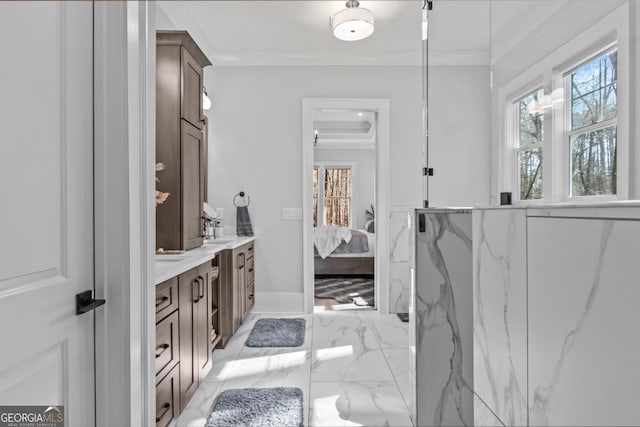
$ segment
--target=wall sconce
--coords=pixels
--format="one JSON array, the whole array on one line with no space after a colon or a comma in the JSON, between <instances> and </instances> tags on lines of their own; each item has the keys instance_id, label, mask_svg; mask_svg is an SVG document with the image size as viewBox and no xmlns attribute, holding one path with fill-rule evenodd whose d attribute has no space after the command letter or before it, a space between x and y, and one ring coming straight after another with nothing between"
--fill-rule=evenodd
<instances>
[{"instance_id":1,"label":"wall sconce","mask_svg":"<svg viewBox=\"0 0 640 427\"><path fill-rule=\"evenodd\" d=\"M208 95L205 87L203 85L203 107L202 105L203 110L210 110L212 105L212 103Z\"/></svg>"}]
</instances>

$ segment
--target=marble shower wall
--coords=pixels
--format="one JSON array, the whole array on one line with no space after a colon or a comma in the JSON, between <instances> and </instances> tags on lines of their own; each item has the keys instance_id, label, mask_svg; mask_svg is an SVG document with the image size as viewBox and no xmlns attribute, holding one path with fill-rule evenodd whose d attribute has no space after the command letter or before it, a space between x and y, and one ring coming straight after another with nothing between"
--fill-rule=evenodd
<instances>
[{"instance_id":1,"label":"marble shower wall","mask_svg":"<svg viewBox=\"0 0 640 427\"><path fill-rule=\"evenodd\" d=\"M472 216L470 210L453 210L429 209L416 211L414 230L416 250L415 261L415 291L411 318L415 327L416 364L415 368L417 413L416 426L461 426L472 425L474 420L473 364L472 247Z\"/></svg>"},{"instance_id":2,"label":"marble shower wall","mask_svg":"<svg viewBox=\"0 0 640 427\"><path fill-rule=\"evenodd\" d=\"M474 417L476 426L527 426L527 272L526 209L498 209L494 210L473 210L473 273L474 299L473 303L474 317L474 388L481 401L476 406ZM483 408L482 401L490 409Z\"/></svg>"},{"instance_id":3,"label":"marble shower wall","mask_svg":"<svg viewBox=\"0 0 640 427\"><path fill-rule=\"evenodd\" d=\"M640 311L637 306L640 299L640 207L630 205L626 207L571 207L475 210L473 214L474 282L474 386L476 394L474 409L474 426L526 425L539 426L640 425L640 369L637 364L640 359Z\"/></svg>"},{"instance_id":4,"label":"marble shower wall","mask_svg":"<svg viewBox=\"0 0 640 427\"><path fill-rule=\"evenodd\" d=\"M570 213L570 217L538 217L530 213L528 221L529 393L529 423L538 426L640 425L640 309L640 222L637 217L615 219L608 215L581 209ZM556 215L553 209L543 215Z\"/></svg>"},{"instance_id":5,"label":"marble shower wall","mask_svg":"<svg viewBox=\"0 0 640 427\"><path fill-rule=\"evenodd\" d=\"M409 312L410 291L411 280L410 253L410 220L413 210L404 208L392 208L390 215L390 221L389 228L390 232L389 271L389 313L405 313Z\"/></svg>"}]
</instances>

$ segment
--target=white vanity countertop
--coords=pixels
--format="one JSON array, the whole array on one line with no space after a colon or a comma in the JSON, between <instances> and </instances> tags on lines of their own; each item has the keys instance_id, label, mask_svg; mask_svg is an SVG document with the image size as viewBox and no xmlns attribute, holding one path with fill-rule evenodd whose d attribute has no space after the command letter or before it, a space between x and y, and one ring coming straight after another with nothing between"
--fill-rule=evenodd
<instances>
[{"instance_id":1,"label":"white vanity countertop","mask_svg":"<svg viewBox=\"0 0 640 427\"><path fill-rule=\"evenodd\" d=\"M205 244L201 247L190 250L180 255L156 255L155 268L155 286L173 277L177 276L214 258L215 255L226 249L234 249L255 240L256 236L246 237L242 237L232 236L224 239L227 241L218 243L214 240L205 240ZM159 261L158 259L164 259Z\"/></svg>"}]
</instances>

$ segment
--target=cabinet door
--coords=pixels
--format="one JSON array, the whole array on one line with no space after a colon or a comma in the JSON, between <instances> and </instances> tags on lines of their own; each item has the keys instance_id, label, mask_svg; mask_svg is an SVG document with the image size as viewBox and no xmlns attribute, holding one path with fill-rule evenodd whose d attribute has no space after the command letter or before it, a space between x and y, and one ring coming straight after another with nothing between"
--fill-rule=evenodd
<instances>
[{"instance_id":1,"label":"cabinet door","mask_svg":"<svg viewBox=\"0 0 640 427\"><path fill-rule=\"evenodd\" d=\"M182 228L183 248L186 250L202 246L203 242L203 222L202 215L204 171L203 146L203 135L201 131L182 119L181 124L181 152L182 156L181 163L182 207Z\"/></svg>"},{"instance_id":2,"label":"cabinet door","mask_svg":"<svg viewBox=\"0 0 640 427\"><path fill-rule=\"evenodd\" d=\"M200 382L203 380L211 369L212 363L211 327L211 293L209 276L211 276L210 269L210 261L198 267L199 299L196 305L196 338L197 342L196 347L197 352L198 370Z\"/></svg>"},{"instance_id":3,"label":"cabinet door","mask_svg":"<svg viewBox=\"0 0 640 427\"><path fill-rule=\"evenodd\" d=\"M197 303L199 299L200 292L200 288L197 269L192 269L180 275L178 280L179 286L179 325L180 349L179 353L180 359L180 394L181 410L185 408L189 400L195 392L198 386L199 376L198 363L195 359L197 355L196 345L197 341L196 333L197 317Z\"/></svg>"},{"instance_id":4,"label":"cabinet door","mask_svg":"<svg viewBox=\"0 0 640 427\"><path fill-rule=\"evenodd\" d=\"M188 121L193 125L199 128L203 126L202 98L203 84L203 69L200 65L184 47L181 48L182 60L182 87L181 114L182 118Z\"/></svg>"}]
</instances>

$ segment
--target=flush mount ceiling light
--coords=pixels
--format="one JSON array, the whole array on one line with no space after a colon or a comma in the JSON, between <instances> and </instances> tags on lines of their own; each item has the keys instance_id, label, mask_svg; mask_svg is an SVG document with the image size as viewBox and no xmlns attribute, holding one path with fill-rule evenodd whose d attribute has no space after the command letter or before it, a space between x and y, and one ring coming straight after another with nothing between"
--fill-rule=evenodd
<instances>
[{"instance_id":1,"label":"flush mount ceiling light","mask_svg":"<svg viewBox=\"0 0 640 427\"><path fill-rule=\"evenodd\" d=\"M333 16L332 21L332 25L334 36L340 40L349 41L355 41L364 39L371 35L374 31L374 15L370 10L359 7L359 2L355 0L350 0L345 3L347 8L340 11Z\"/></svg>"}]
</instances>

